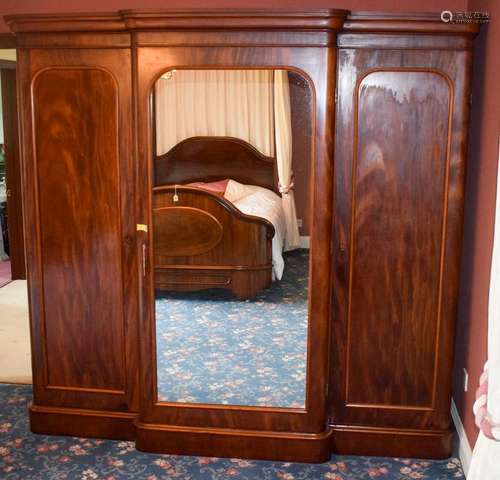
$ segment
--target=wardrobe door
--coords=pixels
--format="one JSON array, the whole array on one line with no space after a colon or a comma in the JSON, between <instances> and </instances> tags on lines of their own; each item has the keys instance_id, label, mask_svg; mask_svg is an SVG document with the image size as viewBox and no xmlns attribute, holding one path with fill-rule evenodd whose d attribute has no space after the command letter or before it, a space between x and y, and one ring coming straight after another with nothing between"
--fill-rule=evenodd
<instances>
[{"instance_id":1,"label":"wardrobe door","mask_svg":"<svg viewBox=\"0 0 500 480\"><path fill-rule=\"evenodd\" d=\"M34 405L32 409L32 429L46 432L69 433L82 417L78 416L65 422L51 420L51 413L65 413L52 407L124 411L137 410L136 392L137 358L137 271L135 238L134 189L132 162L131 53L124 49L92 50L20 50L22 104L26 106L22 116L24 147L23 165L27 239L34 375ZM88 434L99 436L113 436L112 432L97 424ZM128 418L117 416L126 423ZM82 429L74 427L80 435Z\"/></svg>"},{"instance_id":2,"label":"wardrobe door","mask_svg":"<svg viewBox=\"0 0 500 480\"><path fill-rule=\"evenodd\" d=\"M462 227L467 116L468 112L470 52L455 50L378 50L374 48L341 48L339 54L334 210L334 263L331 396L332 402L331 418L335 428L334 447L337 451L439 457L451 454L450 411L451 378Z\"/></svg>"}]
</instances>

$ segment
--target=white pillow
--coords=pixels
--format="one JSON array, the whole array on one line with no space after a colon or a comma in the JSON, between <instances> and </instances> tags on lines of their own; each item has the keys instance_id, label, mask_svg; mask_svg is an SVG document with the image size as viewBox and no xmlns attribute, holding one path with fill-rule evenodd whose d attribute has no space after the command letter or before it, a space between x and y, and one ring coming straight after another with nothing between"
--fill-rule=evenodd
<instances>
[{"instance_id":1,"label":"white pillow","mask_svg":"<svg viewBox=\"0 0 500 480\"><path fill-rule=\"evenodd\" d=\"M235 206L246 213L250 208L252 212L247 214L261 216L267 219L266 213L270 210L277 209L280 214L282 207L282 202L280 197L272 191L262 188L257 187L258 190L234 202Z\"/></svg>"},{"instance_id":2,"label":"white pillow","mask_svg":"<svg viewBox=\"0 0 500 480\"><path fill-rule=\"evenodd\" d=\"M242 184L230 179L228 182L224 195L224 197L231 202L236 202L256 192L259 187L250 185L246 185Z\"/></svg>"}]
</instances>

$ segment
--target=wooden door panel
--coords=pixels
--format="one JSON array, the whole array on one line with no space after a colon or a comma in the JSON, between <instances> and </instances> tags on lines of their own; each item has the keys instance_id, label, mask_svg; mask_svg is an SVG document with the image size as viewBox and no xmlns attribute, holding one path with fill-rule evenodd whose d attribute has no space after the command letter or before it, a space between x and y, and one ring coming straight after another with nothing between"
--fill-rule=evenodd
<instances>
[{"instance_id":1,"label":"wooden door panel","mask_svg":"<svg viewBox=\"0 0 500 480\"><path fill-rule=\"evenodd\" d=\"M125 387L124 334L122 291L121 246L118 161L118 93L114 78L107 72L94 68L51 68L40 73L34 82L33 95L36 162L38 185L45 334L47 386L52 387L68 387L114 391L123 391Z\"/></svg>"},{"instance_id":2,"label":"wooden door panel","mask_svg":"<svg viewBox=\"0 0 500 480\"><path fill-rule=\"evenodd\" d=\"M354 137L357 141L354 163L352 212L350 310L348 321L348 345L346 399L347 404L378 404L382 405L432 407L435 372L443 249L443 219L446 207L445 185L447 169L450 108L450 88L443 76L433 72L384 70L372 72L363 78L358 87Z\"/></svg>"},{"instance_id":3,"label":"wooden door panel","mask_svg":"<svg viewBox=\"0 0 500 480\"><path fill-rule=\"evenodd\" d=\"M449 429L451 384L463 214L467 120L470 52L451 51L352 49L339 49L338 96L336 112L334 200L331 378L330 389L332 423L336 425L361 425L394 428L413 428L443 431Z\"/></svg>"},{"instance_id":4,"label":"wooden door panel","mask_svg":"<svg viewBox=\"0 0 500 480\"><path fill-rule=\"evenodd\" d=\"M139 274L137 260L134 167L132 132L132 96L131 51L119 48L56 49L21 49L18 53L19 89L22 121L24 220L30 308L33 364L34 408L39 416L56 407L126 412L138 410L138 290Z\"/></svg>"},{"instance_id":5,"label":"wooden door panel","mask_svg":"<svg viewBox=\"0 0 500 480\"><path fill-rule=\"evenodd\" d=\"M154 32L139 32L136 37L137 49L138 158L140 172L150 171L152 166L151 122L148 109L151 88L156 78L169 69L181 65L191 68L272 68L292 68L304 76L313 92L311 108L312 153L311 164L311 195L312 201L311 234L312 254L310 269L311 286L309 300L308 361L306 409L301 411L285 409L265 409L250 407L221 408L212 405L156 403L156 372L153 289L154 279L148 268L144 282L144 313L141 338L142 378L141 386L143 398L139 421L144 424L192 428L226 428L262 431L273 430L313 434L324 431L327 419L326 391L327 369L328 324L330 316L331 234L331 200L332 196L333 116L327 113L333 109L335 78L332 74L335 63L335 48L268 46L264 49L247 46L220 46L220 39L216 33L204 32L206 42L217 42L219 46L215 48L199 45L195 46L157 47L161 40L165 42L178 41L179 36ZM142 216L141 223L151 224L151 187L147 174L139 177L139 198L138 215ZM153 443L148 439L138 442L142 446Z\"/></svg>"}]
</instances>

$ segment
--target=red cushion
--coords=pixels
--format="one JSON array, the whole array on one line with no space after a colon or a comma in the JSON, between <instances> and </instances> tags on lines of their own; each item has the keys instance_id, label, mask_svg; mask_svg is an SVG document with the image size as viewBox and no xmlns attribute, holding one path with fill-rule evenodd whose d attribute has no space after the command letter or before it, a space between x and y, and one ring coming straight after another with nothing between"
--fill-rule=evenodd
<instances>
[{"instance_id":1,"label":"red cushion","mask_svg":"<svg viewBox=\"0 0 500 480\"><path fill-rule=\"evenodd\" d=\"M224 179L226 180L222 180L211 182L195 182L187 184L186 186L193 187L208 191L216 194L222 196L224 195L229 179Z\"/></svg>"}]
</instances>

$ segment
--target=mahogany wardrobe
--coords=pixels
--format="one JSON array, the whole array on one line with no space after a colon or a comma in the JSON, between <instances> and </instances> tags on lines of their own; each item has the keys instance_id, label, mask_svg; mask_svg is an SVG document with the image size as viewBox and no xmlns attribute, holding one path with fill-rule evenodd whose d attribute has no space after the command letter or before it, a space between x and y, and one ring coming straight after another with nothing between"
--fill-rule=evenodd
<instances>
[{"instance_id":1,"label":"mahogany wardrobe","mask_svg":"<svg viewBox=\"0 0 500 480\"><path fill-rule=\"evenodd\" d=\"M402 15L334 10L281 11L277 10L131 10L99 14L16 15L5 17L17 40L24 216L30 309L34 399L30 411L31 430L38 433L135 440L138 449L150 452L319 462L327 460L332 453L443 458L451 454L450 402L464 202L464 183L470 102L472 43L478 25L444 23L438 13ZM304 408L161 402L157 395L151 244L152 119L151 93L155 80L167 71L182 69L285 69L303 76L311 93L312 154L309 317Z\"/></svg>"}]
</instances>

